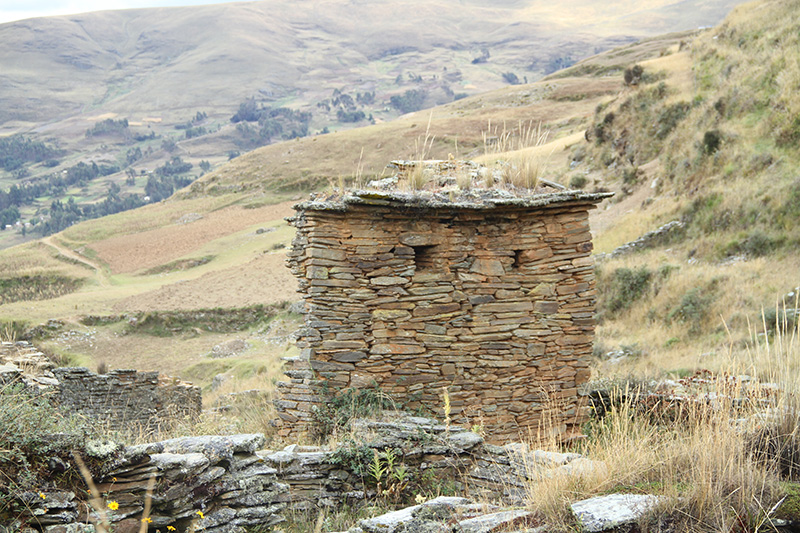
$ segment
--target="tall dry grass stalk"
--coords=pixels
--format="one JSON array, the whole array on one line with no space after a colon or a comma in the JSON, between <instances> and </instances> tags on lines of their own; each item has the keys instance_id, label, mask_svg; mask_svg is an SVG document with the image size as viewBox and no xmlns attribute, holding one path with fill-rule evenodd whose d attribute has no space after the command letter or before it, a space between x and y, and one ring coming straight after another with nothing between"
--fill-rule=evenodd
<instances>
[{"instance_id":1,"label":"tall dry grass stalk","mask_svg":"<svg viewBox=\"0 0 800 533\"><path fill-rule=\"evenodd\" d=\"M546 168L546 161L537 155L531 154L520 154L511 158L504 166L502 170L502 178L504 184L513 186L517 188L530 190L535 189Z\"/></svg>"},{"instance_id":2,"label":"tall dry grass stalk","mask_svg":"<svg viewBox=\"0 0 800 533\"><path fill-rule=\"evenodd\" d=\"M487 129L482 132L482 136L484 148L484 154L488 155L521 150L532 147L540 146L546 143L549 136L549 130L543 128L541 123L519 121L515 129L508 129L506 123L504 122L501 129L499 125L492 126L491 120L488 121Z\"/></svg>"},{"instance_id":3,"label":"tall dry grass stalk","mask_svg":"<svg viewBox=\"0 0 800 533\"><path fill-rule=\"evenodd\" d=\"M426 168L425 162L429 157L436 137L430 134L430 129L432 118L432 112L429 116L424 137L415 138L413 159L416 163L408 172L406 178L406 184L410 190L414 191L423 189L428 181L428 177L425 172Z\"/></svg>"}]
</instances>

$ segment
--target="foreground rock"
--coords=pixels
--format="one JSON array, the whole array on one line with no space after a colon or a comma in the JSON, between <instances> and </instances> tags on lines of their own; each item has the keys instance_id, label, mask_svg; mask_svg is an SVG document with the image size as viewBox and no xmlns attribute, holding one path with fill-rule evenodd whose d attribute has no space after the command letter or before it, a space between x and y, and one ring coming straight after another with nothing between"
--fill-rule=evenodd
<instances>
[{"instance_id":1,"label":"foreground rock","mask_svg":"<svg viewBox=\"0 0 800 533\"><path fill-rule=\"evenodd\" d=\"M134 524L137 528L143 516L148 487L152 477L154 489L150 497L152 506L149 516L152 528L175 528L182 532L191 526L209 533L243 533L246 526L271 526L283 520L281 513L286 505L288 486L278 482L275 469L265 464L255 452L264 445L264 435L187 437L120 449L112 444L95 445L94 454L106 453L107 466L102 476L95 480L98 489L103 496L104 509L115 530L125 531ZM36 527L28 530L55 533L84 532L83 526L100 519L85 499L85 492L81 489L78 496L74 491L43 491L19 495L25 510L17 520L15 531L22 530L24 525Z\"/></svg>"},{"instance_id":2,"label":"foreground rock","mask_svg":"<svg viewBox=\"0 0 800 533\"><path fill-rule=\"evenodd\" d=\"M637 522L648 513L654 510L663 499L652 495L626 494L612 494L592 498L574 503L570 506L583 531L590 533L601 532Z\"/></svg>"},{"instance_id":3,"label":"foreground rock","mask_svg":"<svg viewBox=\"0 0 800 533\"><path fill-rule=\"evenodd\" d=\"M529 529L534 520L533 514L525 510L519 509L500 511L488 504L475 504L464 498L442 496L420 504L360 521L357 525L348 530L348 533L449 533L455 532L464 533L525 532L543 531L540 529Z\"/></svg>"},{"instance_id":4,"label":"foreground rock","mask_svg":"<svg viewBox=\"0 0 800 533\"><path fill-rule=\"evenodd\" d=\"M381 420L357 420L352 425L352 442L337 449L315 446L288 446L282 450L258 452L267 464L277 470L279 479L289 485L290 506L297 510L336 506L343 503L354 503L375 495L375 483L365 473L367 465L358 461L371 461L375 453L384 454L388 451L394 456L397 464L407 468L417 476L449 481L463 493L478 500L503 501L514 506L525 502L527 488L530 483L558 476L593 476L605 472L605 465L573 453L567 454L530 449L519 442L498 447L484 442L481 436L457 426L447 426L432 419L388 411Z\"/></svg>"}]
</instances>

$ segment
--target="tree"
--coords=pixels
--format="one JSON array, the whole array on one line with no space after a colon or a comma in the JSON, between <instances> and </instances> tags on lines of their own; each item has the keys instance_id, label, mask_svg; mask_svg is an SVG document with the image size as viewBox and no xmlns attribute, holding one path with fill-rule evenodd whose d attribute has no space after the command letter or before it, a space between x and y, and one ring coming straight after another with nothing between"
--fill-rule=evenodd
<instances>
[{"instance_id":1,"label":"tree","mask_svg":"<svg viewBox=\"0 0 800 533\"><path fill-rule=\"evenodd\" d=\"M515 73L509 71L502 74L503 79L508 83L512 85L516 85L520 84L520 81L518 77Z\"/></svg>"},{"instance_id":2,"label":"tree","mask_svg":"<svg viewBox=\"0 0 800 533\"><path fill-rule=\"evenodd\" d=\"M637 64L631 67L625 69L623 77L625 85L638 85L641 80L644 70L641 66Z\"/></svg>"},{"instance_id":3,"label":"tree","mask_svg":"<svg viewBox=\"0 0 800 533\"><path fill-rule=\"evenodd\" d=\"M405 91L402 95L395 95L390 98L390 104L402 113L409 113L423 108L427 92L423 89L414 89Z\"/></svg>"}]
</instances>

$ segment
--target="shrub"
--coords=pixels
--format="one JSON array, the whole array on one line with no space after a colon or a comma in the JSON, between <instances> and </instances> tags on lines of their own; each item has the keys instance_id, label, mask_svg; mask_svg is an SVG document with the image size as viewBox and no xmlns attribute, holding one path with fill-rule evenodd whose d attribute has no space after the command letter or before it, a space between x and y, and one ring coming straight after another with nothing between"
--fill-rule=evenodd
<instances>
[{"instance_id":1,"label":"shrub","mask_svg":"<svg viewBox=\"0 0 800 533\"><path fill-rule=\"evenodd\" d=\"M637 85L641 80L644 70L640 65L632 65L634 66L625 69L623 76L625 85Z\"/></svg>"},{"instance_id":2,"label":"shrub","mask_svg":"<svg viewBox=\"0 0 800 533\"><path fill-rule=\"evenodd\" d=\"M583 175L578 174L571 177L569 184L570 187L574 189L582 189L586 186L588 179Z\"/></svg>"},{"instance_id":3,"label":"shrub","mask_svg":"<svg viewBox=\"0 0 800 533\"><path fill-rule=\"evenodd\" d=\"M90 434L89 427L84 420L76 416L67 416L56 409L45 395L30 391L20 384L0 386L0 470L3 474L0 478L0 523L9 523L6 519L10 507L19 500L24 501L24 492L38 491L41 483L36 473L48 471L48 463L68 464L71 450L83 445Z\"/></svg>"},{"instance_id":4,"label":"shrub","mask_svg":"<svg viewBox=\"0 0 800 533\"><path fill-rule=\"evenodd\" d=\"M390 98L390 104L399 111L404 114L423 109L427 93L424 89L413 89L411 90L407 90L401 95L395 95Z\"/></svg>"},{"instance_id":5,"label":"shrub","mask_svg":"<svg viewBox=\"0 0 800 533\"><path fill-rule=\"evenodd\" d=\"M655 135L657 139L662 140L666 138L675 128L681 120L685 118L691 108L690 104L686 102L681 102L664 107L657 117L656 123L657 127L655 131Z\"/></svg>"},{"instance_id":6,"label":"shrub","mask_svg":"<svg viewBox=\"0 0 800 533\"><path fill-rule=\"evenodd\" d=\"M667 318L670 321L676 321L689 324L689 334L696 334L700 333L704 321L708 315L711 305L715 298L713 291L714 283L706 288L696 287L685 293L679 304L668 313Z\"/></svg>"},{"instance_id":7,"label":"shrub","mask_svg":"<svg viewBox=\"0 0 800 533\"><path fill-rule=\"evenodd\" d=\"M646 267L642 266L637 269L632 269L623 267L615 269L607 283L603 283L598 275L598 286L601 296L600 307L611 314L615 314L630 308L632 304L646 294L649 288L653 273Z\"/></svg>"},{"instance_id":8,"label":"shrub","mask_svg":"<svg viewBox=\"0 0 800 533\"><path fill-rule=\"evenodd\" d=\"M516 85L521 83L518 77L515 73L509 71L502 74L503 80L512 85Z\"/></svg>"},{"instance_id":9,"label":"shrub","mask_svg":"<svg viewBox=\"0 0 800 533\"><path fill-rule=\"evenodd\" d=\"M722 134L717 130L710 130L705 132L702 142L702 150L705 155L710 155L716 152L719 148L721 144L722 140Z\"/></svg>"},{"instance_id":10,"label":"shrub","mask_svg":"<svg viewBox=\"0 0 800 533\"><path fill-rule=\"evenodd\" d=\"M783 244L784 238L773 238L757 229L742 241L735 241L728 245L726 251L726 255L744 254L750 258L761 257L767 255Z\"/></svg>"}]
</instances>

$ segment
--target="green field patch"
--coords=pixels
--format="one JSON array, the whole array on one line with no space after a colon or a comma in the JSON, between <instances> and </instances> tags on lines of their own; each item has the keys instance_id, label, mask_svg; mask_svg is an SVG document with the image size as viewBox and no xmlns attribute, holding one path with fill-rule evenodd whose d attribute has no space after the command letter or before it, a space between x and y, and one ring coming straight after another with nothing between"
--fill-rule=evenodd
<instances>
[{"instance_id":1,"label":"green field patch","mask_svg":"<svg viewBox=\"0 0 800 533\"><path fill-rule=\"evenodd\" d=\"M77 291L82 286L82 280L64 276L42 274L44 275L27 275L9 278L0 278L0 305L20 301L32 301L52 299Z\"/></svg>"},{"instance_id":2,"label":"green field patch","mask_svg":"<svg viewBox=\"0 0 800 533\"><path fill-rule=\"evenodd\" d=\"M257 325L264 324L286 309L286 303L277 305L261 305L239 308L226 308L204 309L188 311L158 311L138 314L128 321L127 332L132 333L138 333L165 337L179 334L209 332L228 333L246 330Z\"/></svg>"},{"instance_id":3,"label":"green field patch","mask_svg":"<svg viewBox=\"0 0 800 533\"><path fill-rule=\"evenodd\" d=\"M216 256L212 255L207 255L202 257L197 258L176 260L147 270L141 273L141 275L155 275L159 274L179 271L183 271L198 267L206 264L213 260Z\"/></svg>"}]
</instances>

